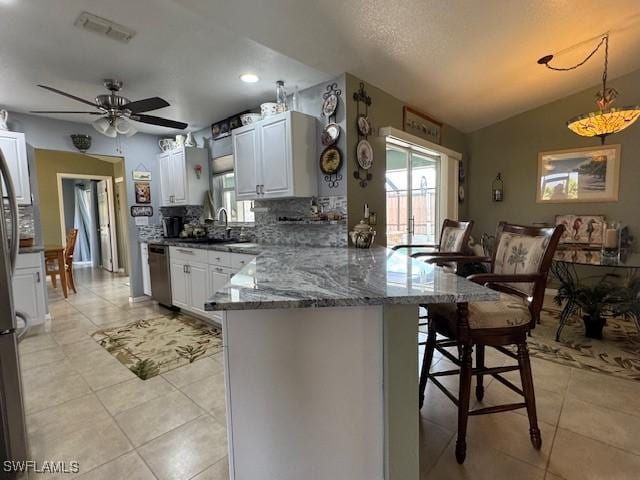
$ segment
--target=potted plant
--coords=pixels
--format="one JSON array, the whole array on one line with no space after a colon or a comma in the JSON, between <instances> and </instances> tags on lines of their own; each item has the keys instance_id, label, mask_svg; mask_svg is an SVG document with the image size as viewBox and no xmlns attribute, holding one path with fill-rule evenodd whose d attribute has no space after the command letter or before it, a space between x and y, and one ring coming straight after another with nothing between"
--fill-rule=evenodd
<instances>
[{"instance_id":1,"label":"potted plant","mask_svg":"<svg viewBox=\"0 0 640 480\"><path fill-rule=\"evenodd\" d=\"M604 280L592 286L576 282L564 282L559 288L555 300L556 304L561 305L563 301L571 302L581 310L585 327L585 335L589 338L602 339L602 330L606 323L606 315L620 315L633 317L637 320L640 316L640 281L632 283L626 286L617 284L610 281Z\"/></svg>"}]
</instances>

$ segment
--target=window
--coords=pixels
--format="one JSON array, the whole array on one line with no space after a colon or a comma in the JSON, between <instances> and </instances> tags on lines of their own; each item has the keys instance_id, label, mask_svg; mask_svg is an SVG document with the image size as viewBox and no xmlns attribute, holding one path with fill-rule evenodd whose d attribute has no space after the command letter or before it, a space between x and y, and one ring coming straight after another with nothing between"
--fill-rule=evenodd
<instances>
[{"instance_id":1,"label":"window","mask_svg":"<svg viewBox=\"0 0 640 480\"><path fill-rule=\"evenodd\" d=\"M388 245L412 243L421 244L435 244L440 222L438 211L440 158L410 148L387 143L387 162L385 188L386 192L387 239Z\"/></svg>"},{"instance_id":2,"label":"window","mask_svg":"<svg viewBox=\"0 0 640 480\"><path fill-rule=\"evenodd\" d=\"M252 205L252 201L236 201L235 192L235 180L234 173L228 173L220 175L213 176L213 196L216 209L223 207L227 210L229 222L238 222L251 223L255 221L253 212L251 211Z\"/></svg>"}]
</instances>

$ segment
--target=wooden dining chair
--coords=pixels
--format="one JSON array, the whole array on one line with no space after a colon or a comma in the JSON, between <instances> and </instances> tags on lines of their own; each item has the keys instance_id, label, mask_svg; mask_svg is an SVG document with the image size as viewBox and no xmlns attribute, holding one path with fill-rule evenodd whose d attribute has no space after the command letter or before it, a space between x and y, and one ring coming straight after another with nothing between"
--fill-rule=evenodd
<instances>
[{"instance_id":1,"label":"wooden dining chair","mask_svg":"<svg viewBox=\"0 0 640 480\"><path fill-rule=\"evenodd\" d=\"M450 219L444 219L442 226L438 244L400 244L391 247L391 250L425 248L432 249L427 252L417 252L412 254L413 257L427 256L434 256L455 253L462 253L468 243L470 234L473 227L473 221L462 222Z\"/></svg>"},{"instance_id":2,"label":"wooden dining chair","mask_svg":"<svg viewBox=\"0 0 640 480\"><path fill-rule=\"evenodd\" d=\"M533 382L527 344L527 335L535 326L542 307L549 268L563 229L561 225L551 228L511 225L503 222L499 225L490 263L490 273L471 275L468 279L476 283L485 285L501 293L498 301L434 305L428 306L428 334L420 378L419 393L419 406L423 406L427 381L431 380L458 408L458 433L455 453L458 463L463 463L466 457L466 436L468 417L526 408L530 426L529 433L534 448L541 449L542 440L538 426ZM490 375L504 385L524 397L524 402L486 407L469 411L471 380L473 376L477 376L476 397L481 403L484 396L483 378L486 374ZM485 366L485 346L491 347L517 361L517 365L490 367ZM435 372L430 371L435 349L459 368ZM450 375L460 375L459 394L457 398L438 379ZM442 256L426 260L436 265L451 262L453 257L457 262L466 261L460 256ZM502 374L516 370L520 372L522 389L507 380ZM448 351L446 347L459 347L457 356ZM472 351L476 348L476 366L472 365ZM515 353L506 347L515 345ZM444 339L437 339L440 334Z\"/></svg>"},{"instance_id":3,"label":"wooden dining chair","mask_svg":"<svg viewBox=\"0 0 640 480\"><path fill-rule=\"evenodd\" d=\"M74 228L70 229L67 235L66 247L64 253L64 265L68 287L73 290L74 293L77 293L73 272L73 256L76 244L78 230Z\"/></svg>"}]
</instances>

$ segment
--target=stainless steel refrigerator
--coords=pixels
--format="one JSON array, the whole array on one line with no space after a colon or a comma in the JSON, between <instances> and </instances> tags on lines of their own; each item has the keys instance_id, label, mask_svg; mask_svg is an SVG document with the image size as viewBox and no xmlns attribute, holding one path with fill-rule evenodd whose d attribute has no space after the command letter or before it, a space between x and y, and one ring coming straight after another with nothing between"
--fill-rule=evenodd
<instances>
[{"instance_id":1,"label":"stainless steel refrigerator","mask_svg":"<svg viewBox=\"0 0 640 480\"><path fill-rule=\"evenodd\" d=\"M6 471L6 461L22 461L27 459L28 451L18 349L19 338L25 333L29 321L21 314L14 311L12 279L17 258L19 242L18 213L15 192L6 160L0 149L0 171L2 194L2 203L0 207L0 463L0 478L12 478L12 474ZM26 322L25 328L20 328L18 316Z\"/></svg>"}]
</instances>

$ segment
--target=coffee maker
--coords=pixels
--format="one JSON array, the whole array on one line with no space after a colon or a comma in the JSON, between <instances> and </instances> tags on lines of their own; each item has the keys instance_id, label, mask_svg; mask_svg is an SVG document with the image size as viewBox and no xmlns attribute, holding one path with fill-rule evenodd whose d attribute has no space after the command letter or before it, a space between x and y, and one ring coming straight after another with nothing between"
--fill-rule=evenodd
<instances>
[{"instance_id":1,"label":"coffee maker","mask_svg":"<svg viewBox=\"0 0 640 480\"><path fill-rule=\"evenodd\" d=\"M178 238L180 233L183 228L183 221L182 217L176 216L170 217L164 217L162 220L163 233L163 237L168 238Z\"/></svg>"}]
</instances>

